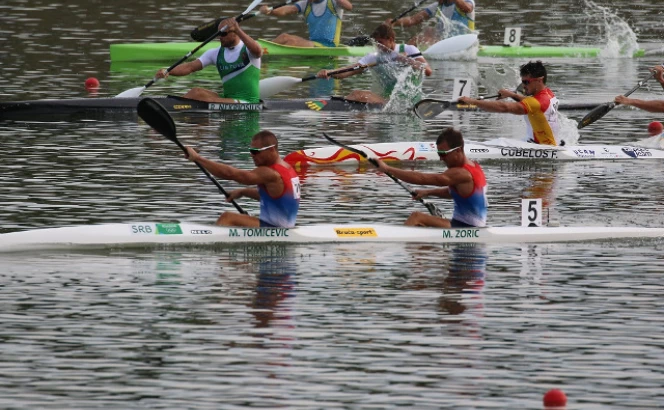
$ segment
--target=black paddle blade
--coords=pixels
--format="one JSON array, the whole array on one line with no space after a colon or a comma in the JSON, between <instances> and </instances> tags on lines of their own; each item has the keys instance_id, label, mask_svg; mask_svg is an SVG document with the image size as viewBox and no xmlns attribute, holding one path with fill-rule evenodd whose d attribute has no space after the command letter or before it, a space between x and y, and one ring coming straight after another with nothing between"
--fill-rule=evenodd
<instances>
[{"instance_id":1,"label":"black paddle blade","mask_svg":"<svg viewBox=\"0 0 664 410\"><path fill-rule=\"evenodd\" d=\"M366 46L372 44L372 38L368 36L359 36L351 39L347 42L346 43L347 46Z\"/></svg>"},{"instance_id":2,"label":"black paddle blade","mask_svg":"<svg viewBox=\"0 0 664 410\"><path fill-rule=\"evenodd\" d=\"M217 19L210 21L199 26L192 30L190 34L191 38L195 41L200 42L204 41L217 32L219 24L225 19L225 17L221 17Z\"/></svg>"},{"instance_id":3,"label":"black paddle blade","mask_svg":"<svg viewBox=\"0 0 664 410\"><path fill-rule=\"evenodd\" d=\"M143 119L146 123L170 140L177 143L176 131L176 127L172 118L166 109L154 99L150 98L144 98L137 104L137 110L139 117Z\"/></svg>"},{"instance_id":4,"label":"black paddle blade","mask_svg":"<svg viewBox=\"0 0 664 410\"><path fill-rule=\"evenodd\" d=\"M596 107L583 117L578 123L577 128L581 129L595 122L604 116L616 106L615 102L611 102L600 105Z\"/></svg>"},{"instance_id":5,"label":"black paddle blade","mask_svg":"<svg viewBox=\"0 0 664 410\"><path fill-rule=\"evenodd\" d=\"M416 115L420 118L424 120L432 119L437 116L441 113L449 108L452 104L451 102L447 101L432 99L424 99L415 104L413 109Z\"/></svg>"}]
</instances>

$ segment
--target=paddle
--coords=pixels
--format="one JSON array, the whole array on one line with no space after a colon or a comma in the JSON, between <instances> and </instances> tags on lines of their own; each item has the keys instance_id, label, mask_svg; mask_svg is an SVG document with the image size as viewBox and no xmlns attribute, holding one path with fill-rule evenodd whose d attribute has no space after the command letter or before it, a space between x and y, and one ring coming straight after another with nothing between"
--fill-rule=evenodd
<instances>
[{"instance_id":1,"label":"paddle","mask_svg":"<svg viewBox=\"0 0 664 410\"><path fill-rule=\"evenodd\" d=\"M227 27L223 27L216 32L199 45L176 62L167 69L167 73L169 72L186 60L207 44L216 38L220 33L225 31ZM133 88L125 91L117 95L116 98L136 98L140 96L142 92L156 82L158 79L156 76L145 85L145 86ZM249 7L240 15L236 17L236 21L241 19L263 1L261 0L253 0Z\"/></svg>"},{"instance_id":2,"label":"paddle","mask_svg":"<svg viewBox=\"0 0 664 410\"><path fill-rule=\"evenodd\" d=\"M447 101L436 99L423 99L415 104L413 108L414 113L421 119L426 120L432 119L448 109L452 106L458 104L458 101ZM501 95L491 95L493 96L481 97L478 99L488 99L497 98Z\"/></svg>"},{"instance_id":3,"label":"paddle","mask_svg":"<svg viewBox=\"0 0 664 410\"><path fill-rule=\"evenodd\" d=\"M578 123L577 128L581 129L595 122L600 119L604 116L619 104L612 101L607 103L602 104L596 107L583 117ZM635 87L623 95L626 97L630 95L646 83L650 79L654 77L655 73L654 72L649 76L643 80L639 81Z\"/></svg>"},{"instance_id":4,"label":"paddle","mask_svg":"<svg viewBox=\"0 0 664 410\"><path fill-rule=\"evenodd\" d=\"M138 103L137 108L138 115L149 125L168 139L176 144L187 154L187 150L178 139L176 135L176 127L172 118L166 109L154 99L148 97L143 99ZM217 180L201 165L197 162L195 162L201 171L215 184L222 194L228 198L229 194ZM248 214L245 210L238 205L234 200L230 201L241 214Z\"/></svg>"},{"instance_id":5,"label":"paddle","mask_svg":"<svg viewBox=\"0 0 664 410\"><path fill-rule=\"evenodd\" d=\"M201 25L197 27L192 31L190 35L193 40L198 41L203 41L209 37L216 32L219 25L226 17L219 17L217 19ZM255 11L255 12L243 15L236 21L241 22L256 16L256 15L261 14L260 11ZM289 0L285 2L276 6L269 8L272 10L291 4L296 0Z\"/></svg>"},{"instance_id":6,"label":"paddle","mask_svg":"<svg viewBox=\"0 0 664 410\"><path fill-rule=\"evenodd\" d=\"M319 78L315 75L311 75L307 77L301 78L286 76L278 76L260 80L260 98L263 99L269 98L279 93L287 90L300 83L313 80ZM382 62L377 62L370 64L353 66L327 72L331 76L337 74L360 70L376 66ZM418 57L422 55L420 52L416 54L406 56L412 58Z\"/></svg>"},{"instance_id":7,"label":"paddle","mask_svg":"<svg viewBox=\"0 0 664 410\"><path fill-rule=\"evenodd\" d=\"M374 166L378 167L378 164L375 158L369 157L365 152L361 150L344 144L339 142L331 137L325 133L323 133L324 136L328 141L349 151L357 154L364 158ZM442 212L437 208L435 204L425 201L421 198L416 199L426 207L430 214L434 216L438 216L442 217ZM389 173L388 172L384 172L386 175L403 188L410 193L413 198L417 195L416 192L412 190L407 186L400 180Z\"/></svg>"},{"instance_id":8,"label":"paddle","mask_svg":"<svg viewBox=\"0 0 664 410\"><path fill-rule=\"evenodd\" d=\"M413 110L418 117L424 120L432 119L452 106L458 104L458 101L447 101L436 99L424 99L415 104ZM498 95L484 96L479 97L480 100L488 99L499 98L501 94L496 94ZM523 84L519 84L515 90L518 93L523 93Z\"/></svg>"},{"instance_id":9,"label":"paddle","mask_svg":"<svg viewBox=\"0 0 664 410\"><path fill-rule=\"evenodd\" d=\"M349 46L365 46L372 42L372 38L368 36L359 36L353 38L346 43ZM421 0L416 3L411 7L396 17L391 20L391 24L395 22L417 8L423 3L428 0Z\"/></svg>"}]
</instances>

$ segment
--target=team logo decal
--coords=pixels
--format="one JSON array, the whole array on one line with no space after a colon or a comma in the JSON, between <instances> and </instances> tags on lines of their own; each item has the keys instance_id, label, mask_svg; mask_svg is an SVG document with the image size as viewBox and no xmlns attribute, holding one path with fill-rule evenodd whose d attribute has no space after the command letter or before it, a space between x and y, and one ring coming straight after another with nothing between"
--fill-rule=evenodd
<instances>
[{"instance_id":1,"label":"team logo decal","mask_svg":"<svg viewBox=\"0 0 664 410\"><path fill-rule=\"evenodd\" d=\"M327 101L321 100L317 100L313 101L306 101L305 104L308 108L315 111L319 111L323 109L327 104Z\"/></svg>"}]
</instances>

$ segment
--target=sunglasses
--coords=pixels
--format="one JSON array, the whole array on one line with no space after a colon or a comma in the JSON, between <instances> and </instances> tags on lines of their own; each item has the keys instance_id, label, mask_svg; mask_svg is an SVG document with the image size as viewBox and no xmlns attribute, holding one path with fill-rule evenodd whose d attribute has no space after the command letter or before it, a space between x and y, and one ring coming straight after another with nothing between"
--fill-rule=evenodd
<instances>
[{"instance_id":1,"label":"sunglasses","mask_svg":"<svg viewBox=\"0 0 664 410\"><path fill-rule=\"evenodd\" d=\"M248 149L250 154L253 155L259 154L261 152L274 147L276 146L275 144L260 148L253 148L253 147Z\"/></svg>"},{"instance_id":2,"label":"sunglasses","mask_svg":"<svg viewBox=\"0 0 664 410\"><path fill-rule=\"evenodd\" d=\"M541 78L543 77L537 77L539 78L527 79L523 80L520 82L524 85L528 85L532 82L537 79Z\"/></svg>"},{"instance_id":3,"label":"sunglasses","mask_svg":"<svg viewBox=\"0 0 664 410\"><path fill-rule=\"evenodd\" d=\"M226 37L227 35L232 33L233 32L225 31L223 33L222 31L219 35L219 37Z\"/></svg>"},{"instance_id":4,"label":"sunglasses","mask_svg":"<svg viewBox=\"0 0 664 410\"><path fill-rule=\"evenodd\" d=\"M439 157L444 157L451 153L452 152L462 147L460 146L447 150L437 150Z\"/></svg>"}]
</instances>

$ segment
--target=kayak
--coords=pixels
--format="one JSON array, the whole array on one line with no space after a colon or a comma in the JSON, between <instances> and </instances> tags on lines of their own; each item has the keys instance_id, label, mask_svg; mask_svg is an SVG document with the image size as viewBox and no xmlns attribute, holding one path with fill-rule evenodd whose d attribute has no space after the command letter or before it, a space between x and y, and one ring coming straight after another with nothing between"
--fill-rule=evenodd
<instances>
[{"instance_id":1,"label":"kayak","mask_svg":"<svg viewBox=\"0 0 664 410\"><path fill-rule=\"evenodd\" d=\"M442 229L356 222L351 224L346 223L306 225L294 228L258 228L224 227L191 223L170 223L136 222L47 228L0 234L0 253L53 250L71 250L109 248L127 248L212 245L217 246L253 243L297 243L301 244L324 243L424 243L428 244L443 243L516 243L571 242L633 238L664 238L664 228L630 227L530 227L513 226L480 228L460 228Z\"/></svg>"},{"instance_id":2,"label":"kayak","mask_svg":"<svg viewBox=\"0 0 664 410\"><path fill-rule=\"evenodd\" d=\"M477 55L479 57L500 57L504 58L515 57L513 58L522 57L530 58L541 57L557 57L586 58L599 57L603 49L599 47L577 46L527 46L480 46ZM640 49L633 54L633 57L643 57L646 50Z\"/></svg>"},{"instance_id":3,"label":"kayak","mask_svg":"<svg viewBox=\"0 0 664 410\"><path fill-rule=\"evenodd\" d=\"M201 44L194 42L188 42L176 43L171 42L167 43L122 43L109 45L111 62L150 61L175 61ZM487 46L479 46L477 57L496 57L500 58L521 57L572 57L582 58L599 57L603 48L586 46ZM306 47L284 46L264 39L258 40L264 50L265 56L340 57L359 57L375 50L373 46ZM206 51L219 46L218 42L213 42L201 48L193 57L197 57ZM645 55L645 50L641 49L634 53L634 57L640 57Z\"/></svg>"},{"instance_id":4,"label":"kayak","mask_svg":"<svg viewBox=\"0 0 664 410\"><path fill-rule=\"evenodd\" d=\"M476 160L533 160L556 161L583 160L625 160L664 159L664 150L626 145L593 145L547 146L503 138L499 138L485 142L466 141L464 148L467 157ZM440 161L437 152L437 148L434 142L399 142L395 143L362 144L349 146L364 151L371 158L376 158L388 161ZM348 165L354 166L367 161L358 154L338 146L333 145L324 147L305 149L290 153L283 158L288 162L297 166Z\"/></svg>"},{"instance_id":5,"label":"kayak","mask_svg":"<svg viewBox=\"0 0 664 410\"><path fill-rule=\"evenodd\" d=\"M107 120L135 118L137 104L144 97L132 98L110 98L51 99L16 101L0 101L0 120L25 121L68 121L91 120ZM350 101L338 96L314 98L286 99L266 99L258 103L229 104L225 103L210 103L177 96L152 97L171 113L185 113L189 112L206 113L216 113L246 111L301 111L352 112L363 111L380 112L385 107L381 104L372 104ZM477 106L451 103L446 105L449 111L477 111ZM595 104L561 104L558 109L563 110L586 109L594 108Z\"/></svg>"},{"instance_id":6,"label":"kayak","mask_svg":"<svg viewBox=\"0 0 664 410\"><path fill-rule=\"evenodd\" d=\"M58 100L54 99L7 102L0 102L0 120L25 121L68 121L91 120L107 120L133 118L137 116L136 109L138 102L145 97L136 98L90 98ZM378 112L383 109L383 104L370 104L350 101L340 97L333 97L298 99L267 99L258 103L243 103L239 104L219 103L211 103L175 96L151 97L161 104L169 113L217 113L245 111L249 112L266 111L334 111L340 112L367 111Z\"/></svg>"}]
</instances>

